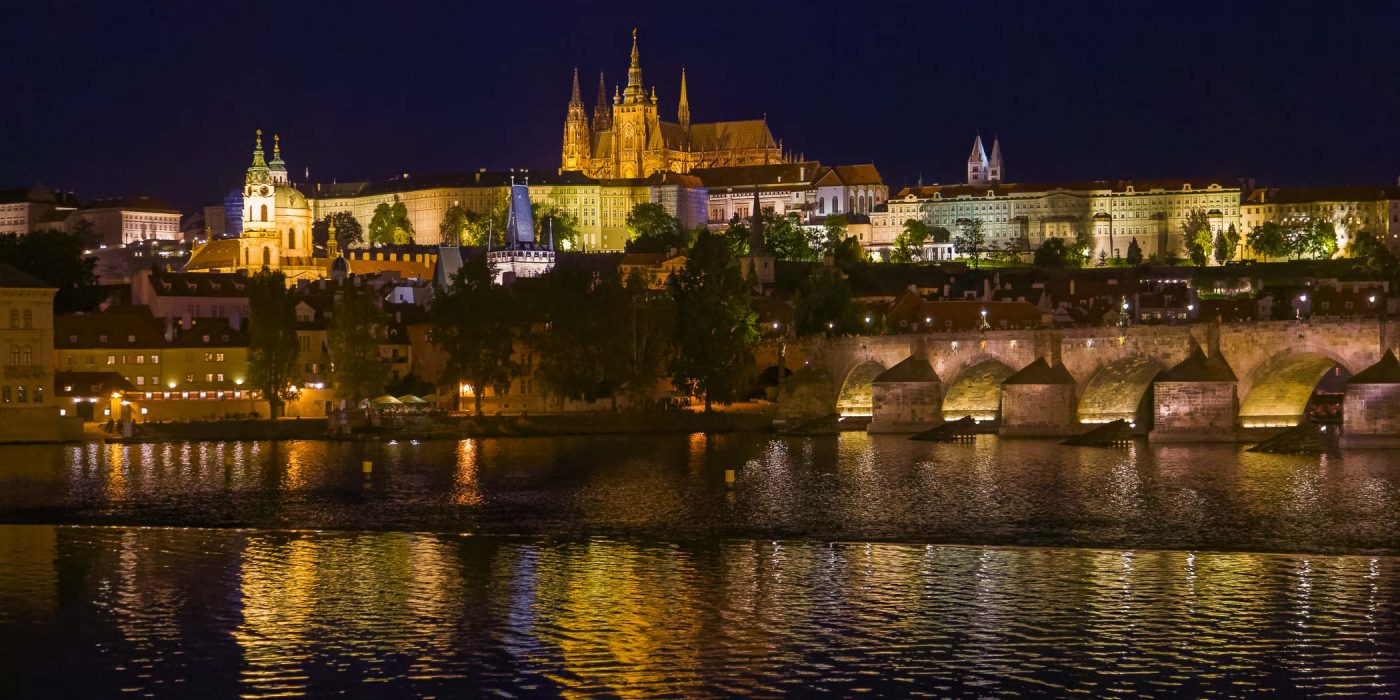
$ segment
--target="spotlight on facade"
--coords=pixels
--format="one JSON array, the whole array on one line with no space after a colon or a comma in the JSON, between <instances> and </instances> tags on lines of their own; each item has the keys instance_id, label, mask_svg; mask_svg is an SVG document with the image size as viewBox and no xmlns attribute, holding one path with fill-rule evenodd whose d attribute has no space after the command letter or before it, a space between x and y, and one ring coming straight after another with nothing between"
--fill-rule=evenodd
<instances>
[{"instance_id":1,"label":"spotlight on facade","mask_svg":"<svg viewBox=\"0 0 1400 700\"><path fill-rule=\"evenodd\" d=\"M871 316L866 316L864 320L865 320L865 323L870 324L873 320Z\"/></svg>"}]
</instances>

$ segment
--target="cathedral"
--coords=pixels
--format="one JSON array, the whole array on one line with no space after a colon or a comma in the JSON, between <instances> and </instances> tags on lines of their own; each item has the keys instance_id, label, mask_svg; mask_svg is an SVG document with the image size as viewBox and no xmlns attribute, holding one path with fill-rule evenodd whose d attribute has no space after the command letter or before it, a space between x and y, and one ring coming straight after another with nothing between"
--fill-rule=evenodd
<instances>
[{"instance_id":1,"label":"cathedral","mask_svg":"<svg viewBox=\"0 0 1400 700\"><path fill-rule=\"evenodd\" d=\"M687 173L693 169L792 162L763 119L692 124L684 69L681 78L677 121L671 122L660 120L655 87L648 93L643 85L636 33L634 29L627 88L615 91L609 106L601 72L599 78L599 90L591 125L581 97L578 70L574 71L572 91L565 121L561 169L604 179L646 177L659 172Z\"/></svg>"}]
</instances>

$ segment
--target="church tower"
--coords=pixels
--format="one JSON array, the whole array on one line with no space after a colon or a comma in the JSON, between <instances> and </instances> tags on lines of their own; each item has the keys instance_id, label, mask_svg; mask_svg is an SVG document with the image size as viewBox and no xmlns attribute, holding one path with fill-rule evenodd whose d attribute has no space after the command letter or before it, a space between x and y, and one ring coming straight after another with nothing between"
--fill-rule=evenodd
<instances>
[{"instance_id":1,"label":"church tower","mask_svg":"<svg viewBox=\"0 0 1400 700\"><path fill-rule=\"evenodd\" d=\"M980 133L975 138L967 163L967 184L976 186L987 184L989 179L989 160L980 138Z\"/></svg>"},{"instance_id":2,"label":"church tower","mask_svg":"<svg viewBox=\"0 0 1400 700\"><path fill-rule=\"evenodd\" d=\"M691 118L687 92L686 73L683 66L680 87L680 95L678 111L678 121L682 128L688 131L690 124Z\"/></svg>"},{"instance_id":3,"label":"church tower","mask_svg":"<svg viewBox=\"0 0 1400 700\"><path fill-rule=\"evenodd\" d=\"M274 133L274 146L273 157L269 164L269 170L271 174L272 180L275 185L284 185L288 184L288 173L280 151L280 136Z\"/></svg>"},{"instance_id":4,"label":"church tower","mask_svg":"<svg viewBox=\"0 0 1400 700\"><path fill-rule=\"evenodd\" d=\"M1003 179L1003 166L1001 153L998 138L994 138L994 142L991 153L988 171L988 180L991 182L1001 182Z\"/></svg>"},{"instance_id":5,"label":"church tower","mask_svg":"<svg viewBox=\"0 0 1400 700\"><path fill-rule=\"evenodd\" d=\"M614 151L616 160L613 176L625 178L643 177L647 172L644 161L644 154L648 149L648 140L657 125L655 97L649 97L645 92L637 42L637 33L634 28L627 87L623 91L620 101L615 101L613 118L615 139Z\"/></svg>"},{"instance_id":6,"label":"church tower","mask_svg":"<svg viewBox=\"0 0 1400 700\"><path fill-rule=\"evenodd\" d=\"M280 260L275 205L275 182L272 168L266 163L259 129L256 133L252 162L246 173L244 193L243 228L240 238L241 268L250 271L260 270L264 267L275 268Z\"/></svg>"},{"instance_id":7,"label":"church tower","mask_svg":"<svg viewBox=\"0 0 1400 700\"><path fill-rule=\"evenodd\" d=\"M593 131L608 132L612 127L612 102L608 97L605 89L604 72L600 71L599 76L598 91L593 114Z\"/></svg>"},{"instance_id":8,"label":"church tower","mask_svg":"<svg viewBox=\"0 0 1400 700\"><path fill-rule=\"evenodd\" d=\"M562 159L562 168L567 171L582 171L590 157L590 144L591 138L588 120L581 97L578 71L575 67L573 75L572 94L568 105L564 133Z\"/></svg>"}]
</instances>

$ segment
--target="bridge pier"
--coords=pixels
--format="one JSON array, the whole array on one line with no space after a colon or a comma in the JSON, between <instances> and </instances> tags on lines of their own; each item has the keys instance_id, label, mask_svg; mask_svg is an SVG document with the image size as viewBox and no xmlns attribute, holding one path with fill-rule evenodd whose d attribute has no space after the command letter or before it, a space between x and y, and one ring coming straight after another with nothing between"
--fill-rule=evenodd
<instances>
[{"instance_id":1,"label":"bridge pier","mask_svg":"<svg viewBox=\"0 0 1400 700\"><path fill-rule=\"evenodd\" d=\"M1076 380L1062 364L1052 364L1042 357L1006 379L1002 385L1002 401L1000 434L1016 436L1062 436L1077 433L1076 413L1077 409Z\"/></svg>"},{"instance_id":2,"label":"bridge pier","mask_svg":"<svg viewBox=\"0 0 1400 700\"><path fill-rule=\"evenodd\" d=\"M915 354L877 376L872 383L872 420L867 429L871 433L911 433L923 431L942 423L942 409L943 387L941 380L923 354Z\"/></svg>"},{"instance_id":3,"label":"bridge pier","mask_svg":"<svg viewBox=\"0 0 1400 700\"><path fill-rule=\"evenodd\" d=\"M1237 438L1235 427L1239 406L1236 375L1218 351L1208 357L1197 344L1187 359L1158 377L1153 387L1154 427L1148 438L1153 442L1234 442Z\"/></svg>"},{"instance_id":4,"label":"bridge pier","mask_svg":"<svg viewBox=\"0 0 1400 700\"><path fill-rule=\"evenodd\" d=\"M1355 375L1347 381L1343 407L1343 431L1341 446L1345 448L1400 448L1400 364L1393 352L1387 350L1380 361Z\"/></svg>"}]
</instances>

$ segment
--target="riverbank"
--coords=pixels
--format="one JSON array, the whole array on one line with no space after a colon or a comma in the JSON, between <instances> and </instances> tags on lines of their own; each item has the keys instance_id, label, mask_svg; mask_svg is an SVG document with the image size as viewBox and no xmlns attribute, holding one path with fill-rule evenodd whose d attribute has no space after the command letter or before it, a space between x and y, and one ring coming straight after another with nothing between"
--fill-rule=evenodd
<instances>
[{"instance_id":1,"label":"riverbank","mask_svg":"<svg viewBox=\"0 0 1400 700\"><path fill-rule=\"evenodd\" d=\"M708 414L686 411L669 411L652 414L614 413L507 416L462 416L440 415L404 416L393 425L365 428L348 437L331 435L327 418L290 418L263 420L150 423L136 425L131 435L106 435L107 442L132 444L190 441L371 440L394 439L459 439L463 438L690 433L726 433L762 431L768 428L772 416L765 412L719 412Z\"/></svg>"}]
</instances>

